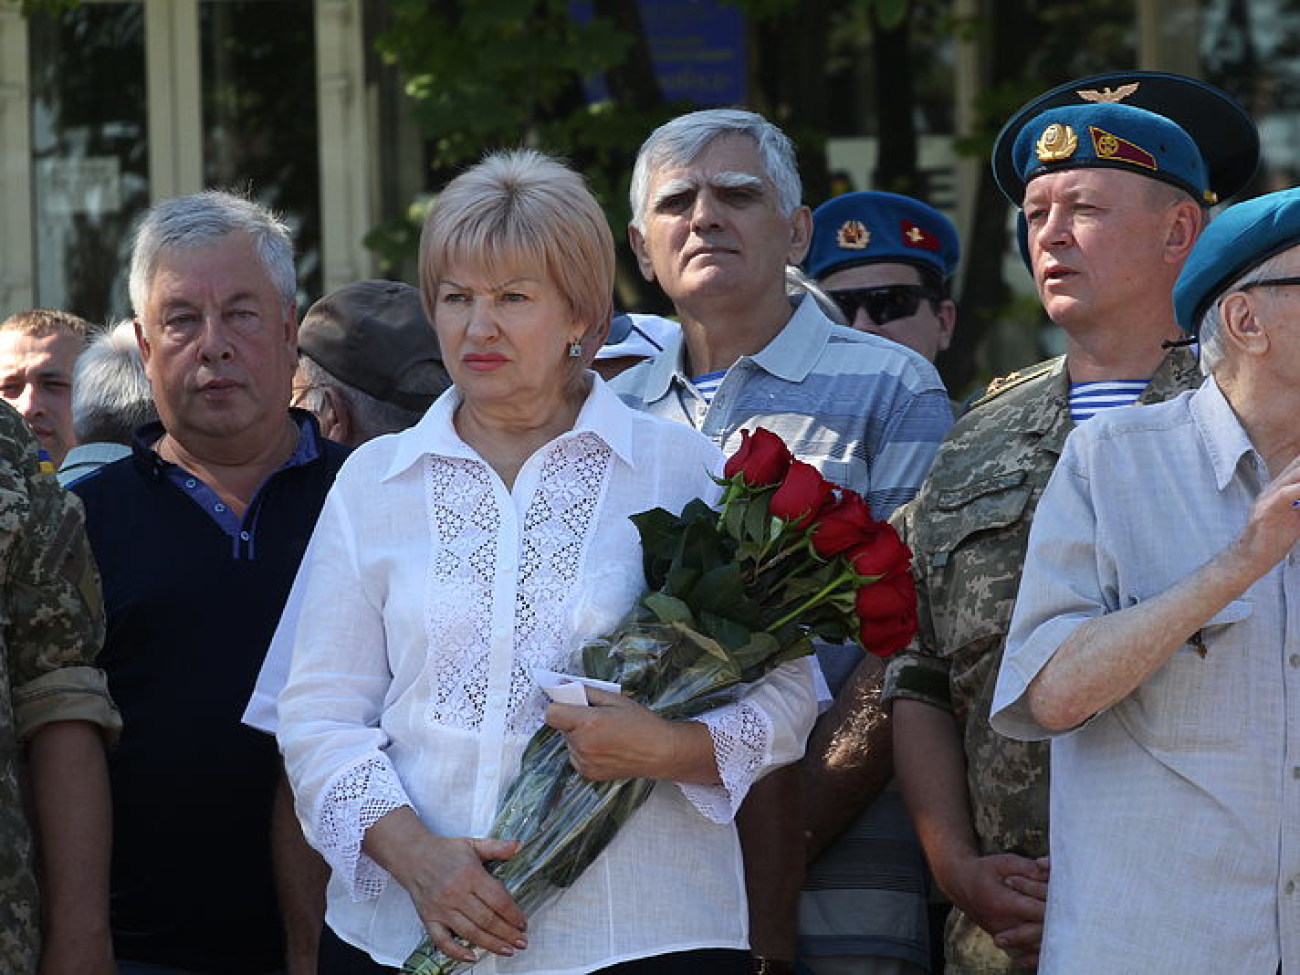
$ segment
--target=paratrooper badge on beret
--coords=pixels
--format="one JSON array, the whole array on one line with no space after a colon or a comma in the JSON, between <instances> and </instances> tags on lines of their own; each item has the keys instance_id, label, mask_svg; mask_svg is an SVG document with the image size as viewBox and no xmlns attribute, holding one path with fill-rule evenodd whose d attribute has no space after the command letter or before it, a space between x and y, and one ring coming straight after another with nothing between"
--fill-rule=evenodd
<instances>
[{"instance_id":1,"label":"paratrooper badge on beret","mask_svg":"<svg viewBox=\"0 0 1300 975\"><path fill-rule=\"evenodd\" d=\"M860 220L846 220L839 228L836 235L836 242L839 247L848 250L865 250L871 239L870 231Z\"/></svg>"},{"instance_id":2,"label":"paratrooper badge on beret","mask_svg":"<svg viewBox=\"0 0 1300 975\"><path fill-rule=\"evenodd\" d=\"M1098 158L1119 160L1151 170L1158 170L1158 166L1155 155L1136 144L1095 126L1089 126L1089 134L1093 144L1093 148Z\"/></svg>"},{"instance_id":3,"label":"paratrooper badge on beret","mask_svg":"<svg viewBox=\"0 0 1300 975\"><path fill-rule=\"evenodd\" d=\"M1053 123L1045 128L1036 143L1037 158L1042 162L1058 162L1069 158L1074 155L1078 147L1077 135L1072 127L1058 123Z\"/></svg>"}]
</instances>

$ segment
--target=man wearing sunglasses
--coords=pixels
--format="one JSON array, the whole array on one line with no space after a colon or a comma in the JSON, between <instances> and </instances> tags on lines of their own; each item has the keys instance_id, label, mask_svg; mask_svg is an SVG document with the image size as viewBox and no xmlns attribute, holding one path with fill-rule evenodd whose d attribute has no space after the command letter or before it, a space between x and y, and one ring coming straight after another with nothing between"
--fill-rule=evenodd
<instances>
[{"instance_id":1,"label":"man wearing sunglasses","mask_svg":"<svg viewBox=\"0 0 1300 975\"><path fill-rule=\"evenodd\" d=\"M950 344L957 317L956 305L948 296L947 282L955 270L961 253L956 228L941 212L918 200L893 193L872 191L843 194L821 205L813 212L813 237L804 269L838 305L849 326L887 338L913 349L932 362Z\"/></svg>"},{"instance_id":2,"label":"man wearing sunglasses","mask_svg":"<svg viewBox=\"0 0 1300 975\"><path fill-rule=\"evenodd\" d=\"M803 764L806 826L810 860L800 901L799 954L804 969L814 975L901 975L930 971L908 947L928 942L928 880L920 848L892 774L889 721L878 700L884 662L863 657L846 694L843 684L851 672L845 668L831 687L837 703L813 733ZM948 346L956 320L956 306L947 296L946 281L956 268L960 253L956 229L943 214L916 199L891 193L870 191L843 194L821 205L813 212L813 234L804 269L839 307L849 326L905 345L931 361Z\"/></svg>"},{"instance_id":3,"label":"man wearing sunglasses","mask_svg":"<svg viewBox=\"0 0 1300 975\"><path fill-rule=\"evenodd\" d=\"M912 647L889 663L884 698L892 707L896 774L936 881L956 906L946 931L947 975L986 975L1031 969L1036 965L1053 865L1048 860L1048 750L1044 743L1003 739L989 725L989 710L1023 568L1031 518L1071 429L1107 406L1162 402L1198 385L1201 378L1173 314L1172 288L1213 203L1242 189L1257 167L1258 137L1249 116L1224 93L1194 80L1162 73L1133 72L1082 79L1037 97L1010 120L994 145L994 173L1004 194L1021 211L1022 247L1046 314L1066 332L1066 354L993 385L951 431L920 494L893 519L913 551L921 627Z\"/></svg>"}]
</instances>

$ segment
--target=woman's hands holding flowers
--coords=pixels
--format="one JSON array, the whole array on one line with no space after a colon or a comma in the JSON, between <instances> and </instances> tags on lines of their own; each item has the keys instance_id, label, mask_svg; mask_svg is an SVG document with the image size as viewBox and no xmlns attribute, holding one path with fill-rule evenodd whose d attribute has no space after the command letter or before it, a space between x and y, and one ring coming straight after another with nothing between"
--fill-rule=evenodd
<instances>
[{"instance_id":1,"label":"woman's hands holding flowers","mask_svg":"<svg viewBox=\"0 0 1300 975\"><path fill-rule=\"evenodd\" d=\"M572 764L583 777L594 782L626 778L640 778L711 784L719 782L711 737L705 725L691 721L667 721L644 706L619 694L595 688L587 688L589 706L551 703L546 709L545 722L564 735Z\"/></svg>"},{"instance_id":2,"label":"woman's hands holding flowers","mask_svg":"<svg viewBox=\"0 0 1300 975\"><path fill-rule=\"evenodd\" d=\"M472 964L477 958L477 948L508 957L527 947L525 917L503 885L485 869L484 863L512 858L520 849L519 842L497 839L440 837L427 830L411 808L405 805L384 815L365 832L364 850L406 889L427 929L432 943L448 956Z\"/></svg>"}]
</instances>

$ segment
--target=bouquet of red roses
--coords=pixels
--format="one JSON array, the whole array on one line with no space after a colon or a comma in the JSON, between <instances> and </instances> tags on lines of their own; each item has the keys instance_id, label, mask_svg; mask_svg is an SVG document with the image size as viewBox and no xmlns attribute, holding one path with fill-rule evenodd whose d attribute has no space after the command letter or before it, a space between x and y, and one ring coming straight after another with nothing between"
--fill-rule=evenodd
<instances>
[{"instance_id":1,"label":"bouquet of red roses","mask_svg":"<svg viewBox=\"0 0 1300 975\"><path fill-rule=\"evenodd\" d=\"M869 652L886 657L905 646L916 629L916 597L910 573L910 553L891 526L874 520L860 494L830 484L811 465L795 460L779 437L761 428L742 435L742 446L725 465L719 510L696 499L677 516L659 508L633 516L641 538L649 590L612 633L584 644L584 675L620 684L623 692L668 719L688 719L729 701L739 686L754 681L781 664L811 653L813 637L833 642L854 638ZM563 734L544 726L531 739L522 758L520 774L505 796L490 835L522 841L522 849L512 858L490 866L523 911L530 914L579 878L648 795L655 782L638 778L598 782L586 780L570 765ZM403 970L414 975L448 975L467 966L434 949L427 938L408 959Z\"/></svg>"}]
</instances>

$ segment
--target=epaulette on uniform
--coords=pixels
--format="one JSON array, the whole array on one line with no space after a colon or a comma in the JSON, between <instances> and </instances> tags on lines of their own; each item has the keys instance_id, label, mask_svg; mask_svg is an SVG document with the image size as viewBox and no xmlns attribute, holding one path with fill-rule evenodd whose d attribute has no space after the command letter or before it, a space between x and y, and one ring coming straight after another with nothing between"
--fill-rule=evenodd
<instances>
[{"instance_id":1,"label":"epaulette on uniform","mask_svg":"<svg viewBox=\"0 0 1300 975\"><path fill-rule=\"evenodd\" d=\"M977 408L1013 389L1041 376L1052 369L1058 362L1060 358L1053 358L995 379L990 382L984 394L970 403L968 410Z\"/></svg>"}]
</instances>

